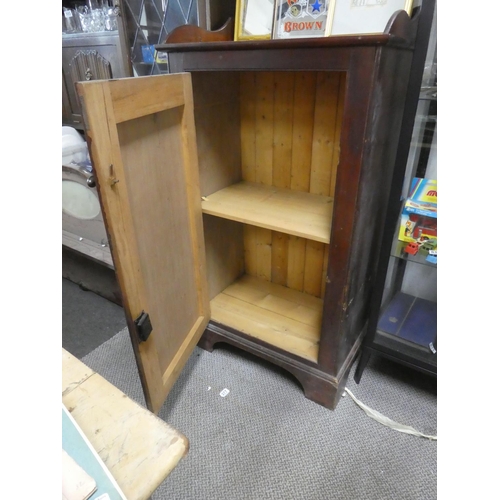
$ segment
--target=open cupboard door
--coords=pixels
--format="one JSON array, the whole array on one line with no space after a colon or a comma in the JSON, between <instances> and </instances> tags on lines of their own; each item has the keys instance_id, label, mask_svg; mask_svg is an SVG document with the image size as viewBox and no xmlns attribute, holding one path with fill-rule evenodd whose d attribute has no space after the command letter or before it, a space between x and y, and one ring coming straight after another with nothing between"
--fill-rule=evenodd
<instances>
[{"instance_id":1,"label":"open cupboard door","mask_svg":"<svg viewBox=\"0 0 500 500\"><path fill-rule=\"evenodd\" d=\"M83 105L85 126L115 268L122 293L125 312L148 408L157 413L203 332L210 318L206 271L191 81L189 73L78 83L77 89Z\"/></svg>"}]
</instances>

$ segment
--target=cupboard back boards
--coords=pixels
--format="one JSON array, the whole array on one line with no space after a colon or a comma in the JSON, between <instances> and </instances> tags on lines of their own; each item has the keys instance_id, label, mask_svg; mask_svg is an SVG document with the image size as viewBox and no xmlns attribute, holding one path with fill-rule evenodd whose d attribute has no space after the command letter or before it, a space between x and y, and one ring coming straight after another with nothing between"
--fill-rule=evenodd
<instances>
[{"instance_id":1,"label":"cupboard back boards","mask_svg":"<svg viewBox=\"0 0 500 500\"><path fill-rule=\"evenodd\" d=\"M79 83L77 89L84 103L87 134L117 275L124 298L124 306L148 407L157 413L195 344L210 350L217 341L229 343L285 368L300 380L307 397L333 410L341 394L364 333L380 248L382 226L387 208L418 15L411 20L403 10L394 15L384 34L303 40L170 44L157 47L168 53L171 75Z\"/></svg>"}]
</instances>

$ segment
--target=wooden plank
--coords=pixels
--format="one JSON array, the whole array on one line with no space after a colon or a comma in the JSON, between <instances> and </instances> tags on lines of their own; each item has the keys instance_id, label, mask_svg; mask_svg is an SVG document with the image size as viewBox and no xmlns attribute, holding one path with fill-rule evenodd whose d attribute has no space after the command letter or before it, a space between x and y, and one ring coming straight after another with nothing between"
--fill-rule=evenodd
<instances>
[{"instance_id":1,"label":"wooden plank","mask_svg":"<svg viewBox=\"0 0 500 500\"><path fill-rule=\"evenodd\" d=\"M289 235L276 231L272 231L272 239L271 278L272 282L282 285L287 285L288 261L288 241Z\"/></svg>"},{"instance_id":2,"label":"wooden plank","mask_svg":"<svg viewBox=\"0 0 500 500\"><path fill-rule=\"evenodd\" d=\"M331 220L332 216L333 199L329 197L266 186L250 183L242 182L221 190L202 201L202 209L205 213L293 235L298 236L325 243L329 242Z\"/></svg>"},{"instance_id":3,"label":"wooden plank","mask_svg":"<svg viewBox=\"0 0 500 500\"><path fill-rule=\"evenodd\" d=\"M184 105L185 99L184 91L185 77L184 73L170 75L174 78L168 80L168 92L165 92L165 88L166 82L162 75L157 75L145 77L136 77L113 80L109 81L109 88L112 100L114 104L114 118L116 123L119 123ZM145 78L149 79L146 85L143 83Z\"/></svg>"},{"instance_id":4,"label":"wooden plank","mask_svg":"<svg viewBox=\"0 0 500 500\"><path fill-rule=\"evenodd\" d=\"M271 250L272 240L272 231L251 225L244 225L244 232L245 272L254 276L271 281L271 264L272 254Z\"/></svg>"},{"instance_id":5,"label":"wooden plank","mask_svg":"<svg viewBox=\"0 0 500 500\"><path fill-rule=\"evenodd\" d=\"M274 119L273 142L273 186L281 188L290 188L291 180L293 109L294 73L275 73L274 84ZM273 232L272 239L272 281L281 285L286 285L288 268L287 263L288 255L288 235L278 232Z\"/></svg>"},{"instance_id":6,"label":"wooden plank","mask_svg":"<svg viewBox=\"0 0 500 500\"><path fill-rule=\"evenodd\" d=\"M171 167L181 164L183 154L180 144L182 140L181 108L143 117L133 121L119 124L119 132L126 184L134 187L129 197L133 223L140 235L137 242L142 276L146 285L144 308L150 316L154 328L160 331L169 331L173 323L179 331L188 332L199 316L198 301L187 301L181 309L176 303L176 297L196 297L197 289L195 272L197 261L189 237L188 199L184 187L188 183L183 170ZM183 335L164 335L155 339L158 360L161 366L167 366L172 356L181 346L184 340ZM160 299L157 292L167 281L175 285L164 291L167 295ZM165 196L165 187L170 184L182 187ZM176 259L167 259L165 255L182 255L184 265L180 266ZM178 210L178 216L174 220L171 214L172 206ZM140 142L136 140L138 128L143 133ZM155 207L152 218L150 210L151 205ZM168 156L169 162L163 162ZM143 182L147 177L150 182Z\"/></svg>"},{"instance_id":7,"label":"wooden plank","mask_svg":"<svg viewBox=\"0 0 500 500\"><path fill-rule=\"evenodd\" d=\"M294 91L294 97L292 147L291 184L291 189L300 191L309 192L312 148L312 144L314 124L315 93L317 72L299 72L295 74Z\"/></svg>"},{"instance_id":8,"label":"wooden plank","mask_svg":"<svg viewBox=\"0 0 500 500\"><path fill-rule=\"evenodd\" d=\"M301 338L289 332L290 321L283 325L280 317L256 307L223 294L221 294L211 301L212 319L217 322L221 323L282 349L286 351L314 362L318 360L318 344L308 339Z\"/></svg>"},{"instance_id":9,"label":"wooden plank","mask_svg":"<svg viewBox=\"0 0 500 500\"><path fill-rule=\"evenodd\" d=\"M326 245L324 251L323 265L321 283L321 295L320 293L321 298L324 298L326 286L326 281L328 268L329 258L329 247L330 246Z\"/></svg>"},{"instance_id":10,"label":"wooden plank","mask_svg":"<svg viewBox=\"0 0 500 500\"><path fill-rule=\"evenodd\" d=\"M62 229L62 245L72 249L88 257L105 265L111 269L114 268L112 259L109 247L103 247L97 243L87 239L83 239L80 242L80 237Z\"/></svg>"},{"instance_id":11,"label":"wooden plank","mask_svg":"<svg viewBox=\"0 0 500 500\"><path fill-rule=\"evenodd\" d=\"M256 167L255 182L267 185L272 185L273 175L273 134L274 112L273 92L274 78L274 74L270 72L257 72L256 77L256 133L255 137L256 145Z\"/></svg>"},{"instance_id":12,"label":"wooden plank","mask_svg":"<svg viewBox=\"0 0 500 500\"><path fill-rule=\"evenodd\" d=\"M318 74L316 96L314 126L311 166L310 192L316 194L329 195L330 191L332 170L332 161L333 155L339 81L339 73L323 72Z\"/></svg>"},{"instance_id":13,"label":"wooden plank","mask_svg":"<svg viewBox=\"0 0 500 500\"><path fill-rule=\"evenodd\" d=\"M287 286L295 290L302 291L304 290L304 281L305 259L306 239L294 236L289 237L288 259L287 282Z\"/></svg>"},{"instance_id":14,"label":"wooden plank","mask_svg":"<svg viewBox=\"0 0 500 500\"><path fill-rule=\"evenodd\" d=\"M225 219L204 214L203 219L205 241L208 285L209 289L209 299L213 298L243 274L245 265L244 260L243 225L239 223Z\"/></svg>"},{"instance_id":15,"label":"wooden plank","mask_svg":"<svg viewBox=\"0 0 500 500\"><path fill-rule=\"evenodd\" d=\"M190 74L183 74L141 79L133 85L127 80L83 82L76 86L84 99L93 166L96 173L103 211L112 242L113 259L123 296L124 306L148 407L155 412L159 410L181 369L202 334L210 316L206 272L192 95ZM148 114L117 124L114 99L118 99L123 118L137 115L132 110L125 116L123 98L131 88L138 91L137 98L144 98L148 110L148 93L158 92L156 100L168 106L171 76L175 96L179 82L183 81L183 105ZM144 311L148 313L154 330L146 342L140 342L133 322ZM141 106L136 99L135 106Z\"/></svg>"},{"instance_id":16,"label":"wooden plank","mask_svg":"<svg viewBox=\"0 0 500 500\"><path fill-rule=\"evenodd\" d=\"M213 320L229 326L300 357L316 362L318 354L318 347L320 332L318 327L313 327L296 320L246 301L223 292L210 302ZM287 311L284 307L275 303L273 307L278 307L283 312Z\"/></svg>"},{"instance_id":17,"label":"wooden plank","mask_svg":"<svg viewBox=\"0 0 500 500\"><path fill-rule=\"evenodd\" d=\"M318 334L321 324L321 312L306 308L300 305L289 302L282 298L256 290L246 288L238 283L225 290L223 294L253 306L257 309L261 309L294 321L310 327L300 330L300 333L294 332L297 336L316 342L318 338ZM282 318L281 322L286 322ZM285 331L290 331L287 327Z\"/></svg>"},{"instance_id":18,"label":"wooden plank","mask_svg":"<svg viewBox=\"0 0 500 500\"><path fill-rule=\"evenodd\" d=\"M62 401L99 455L127 498L139 500L147 500L187 453L189 446L188 440L179 432L131 399L110 383L63 349L62 354Z\"/></svg>"},{"instance_id":19,"label":"wooden plank","mask_svg":"<svg viewBox=\"0 0 500 500\"><path fill-rule=\"evenodd\" d=\"M322 273L324 260L324 253L325 245L315 241L309 240L306 244L305 266L304 271L304 292L308 293L316 297L320 297L321 295Z\"/></svg>"},{"instance_id":20,"label":"wooden plank","mask_svg":"<svg viewBox=\"0 0 500 500\"><path fill-rule=\"evenodd\" d=\"M275 186L281 188L291 188L291 172L292 150L293 136L292 132L293 122L293 117L294 77L294 73L276 73L274 80L274 105L273 128L273 150L272 183Z\"/></svg>"},{"instance_id":21,"label":"wooden plank","mask_svg":"<svg viewBox=\"0 0 500 500\"><path fill-rule=\"evenodd\" d=\"M308 318L296 316L296 319L312 326L319 326L318 319L322 313L323 301L316 297L268 281L245 274L224 290L224 293L232 295L244 299L243 294L251 295L254 294L260 294L262 298L271 296L287 302L293 305L293 307L299 307L310 310L313 315L317 316L316 319L310 321ZM238 288L241 290L239 295L232 292ZM289 313L280 313L286 316ZM272 310L279 312L277 308Z\"/></svg>"},{"instance_id":22,"label":"wooden plank","mask_svg":"<svg viewBox=\"0 0 500 500\"><path fill-rule=\"evenodd\" d=\"M82 384L87 379L95 373L92 369L83 363L78 361L76 357L64 349L62 349L62 375L61 379L62 389L62 396L64 396Z\"/></svg>"},{"instance_id":23,"label":"wooden plank","mask_svg":"<svg viewBox=\"0 0 500 500\"><path fill-rule=\"evenodd\" d=\"M272 185L273 155L273 150L274 92L274 74L269 72L257 72L255 75L255 95L251 98L256 100L255 117L255 182L269 186ZM252 247L255 250L258 261L258 267L257 276L264 277L271 280L271 250L272 236L271 231L264 229L253 231L252 239L255 241Z\"/></svg>"},{"instance_id":24,"label":"wooden plank","mask_svg":"<svg viewBox=\"0 0 500 500\"><path fill-rule=\"evenodd\" d=\"M342 127L344 108L346 84L346 73L342 72L340 75L339 90L338 92L337 107L334 140L334 147L332 159L332 166L331 183L329 195L333 197L335 196L335 190L338 166L340 155L340 138Z\"/></svg>"},{"instance_id":25,"label":"wooden plank","mask_svg":"<svg viewBox=\"0 0 500 500\"><path fill-rule=\"evenodd\" d=\"M256 81L254 72L243 72L240 77L240 130L242 179L245 181L256 182L256 101Z\"/></svg>"},{"instance_id":26,"label":"wooden plank","mask_svg":"<svg viewBox=\"0 0 500 500\"><path fill-rule=\"evenodd\" d=\"M232 293L240 291L232 288L225 291L225 294L253 304L258 307L265 310L270 311L308 326L312 327L312 329L306 329L300 334L316 343L318 337L317 333L321 326L321 311L317 311L295 304L277 296L268 294L264 296L263 294L256 294L255 302L247 300Z\"/></svg>"},{"instance_id":27,"label":"wooden plank","mask_svg":"<svg viewBox=\"0 0 500 500\"><path fill-rule=\"evenodd\" d=\"M128 201L128 188L126 183L121 159L119 142L109 85L101 81L76 83L78 93L83 99L86 119L87 133L90 139L90 151L94 170L98 179L101 205L106 220L115 222L106 224L113 243L112 251L119 284L123 294L124 307L129 320L139 316L146 302L144 282L140 271L141 265L137 245L136 230L132 222L132 215ZM163 401L158 390L153 389L149 390L149 386L153 387L156 380L161 380L162 374L155 358L156 354L152 342L138 344L138 339L134 340L131 331L131 339L138 354L137 358L139 370L148 405L156 405ZM148 359L155 360L150 363Z\"/></svg>"}]
</instances>

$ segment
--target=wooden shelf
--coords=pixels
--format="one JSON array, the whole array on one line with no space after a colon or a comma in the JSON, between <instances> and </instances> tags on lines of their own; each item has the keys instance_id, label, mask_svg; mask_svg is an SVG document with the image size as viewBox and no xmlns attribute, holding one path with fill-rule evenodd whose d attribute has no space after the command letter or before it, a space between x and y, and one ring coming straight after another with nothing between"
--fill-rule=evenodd
<instances>
[{"instance_id":1,"label":"wooden shelf","mask_svg":"<svg viewBox=\"0 0 500 500\"><path fill-rule=\"evenodd\" d=\"M202 209L204 213L252 225L285 233L328 244L330 239L330 231L333 207L333 197L318 195L247 182L242 182L223 189L207 197L202 199Z\"/></svg>"},{"instance_id":2,"label":"wooden shelf","mask_svg":"<svg viewBox=\"0 0 500 500\"><path fill-rule=\"evenodd\" d=\"M314 362L318 362L318 355L323 305L323 300L264 280L247 275L244 275L214 298L211 302L211 320L226 325L296 355Z\"/></svg>"}]
</instances>

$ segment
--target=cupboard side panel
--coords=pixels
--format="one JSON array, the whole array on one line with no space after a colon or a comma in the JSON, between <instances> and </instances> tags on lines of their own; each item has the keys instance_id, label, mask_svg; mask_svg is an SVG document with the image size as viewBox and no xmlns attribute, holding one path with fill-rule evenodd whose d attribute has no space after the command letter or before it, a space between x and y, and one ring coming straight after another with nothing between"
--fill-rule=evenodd
<instances>
[{"instance_id":1,"label":"cupboard side panel","mask_svg":"<svg viewBox=\"0 0 500 500\"><path fill-rule=\"evenodd\" d=\"M394 168L405 168L405 164L395 167L395 161L409 73L412 57L411 52L402 52L387 48L381 57L379 70L374 81L373 97L367 134L369 144L362 168L356 211L356 219L353 237L353 248L350 262L346 313L347 319L346 332L360 332L368 320L369 311L380 253L380 248ZM344 359L356 340L355 336L347 334L344 342L339 347L339 359ZM394 79L395 73L402 76Z\"/></svg>"},{"instance_id":2,"label":"cupboard side panel","mask_svg":"<svg viewBox=\"0 0 500 500\"><path fill-rule=\"evenodd\" d=\"M331 176L329 196L335 197L335 190L340 154L340 139L341 133L345 99L346 83L346 73L341 71L338 75L339 77L339 81L337 97L334 101L336 105L333 141L333 151L331 165ZM326 289L329 258L329 246L325 250L324 259L321 289L321 297L324 298Z\"/></svg>"},{"instance_id":3,"label":"cupboard side panel","mask_svg":"<svg viewBox=\"0 0 500 500\"><path fill-rule=\"evenodd\" d=\"M209 299L211 300L231 284L244 273L244 264L243 225L239 223L225 219L204 214L203 221L205 240L207 274Z\"/></svg>"},{"instance_id":4,"label":"cupboard side panel","mask_svg":"<svg viewBox=\"0 0 500 500\"><path fill-rule=\"evenodd\" d=\"M333 197L335 194L335 190L340 154L340 138L341 134L344 109L346 86L346 73L342 72L339 76L339 83L337 105L335 124L333 151L332 162L332 171L329 195Z\"/></svg>"},{"instance_id":5,"label":"cupboard side panel","mask_svg":"<svg viewBox=\"0 0 500 500\"><path fill-rule=\"evenodd\" d=\"M326 287L327 280L326 282L326 280L328 267L329 255L329 245L326 245L324 252L323 260L323 264L321 282L321 298L324 298Z\"/></svg>"},{"instance_id":6,"label":"cupboard side panel","mask_svg":"<svg viewBox=\"0 0 500 500\"><path fill-rule=\"evenodd\" d=\"M192 77L195 120L201 195L208 196L217 191L242 180L241 167L242 156L240 134L239 83L239 77L236 73L193 72Z\"/></svg>"},{"instance_id":7,"label":"cupboard side panel","mask_svg":"<svg viewBox=\"0 0 500 500\"><path fill-rule=\"evenodd\" d=\"M321 367L336 376L351 350L344 347L345 344L353 345L360 332L349 331L345 312L348 306L347 287L349 280L350 262L357 205L357 196L364 157L363 149L370 146L364 143L369 115L369 109L377 48L369 48L351 49L350 66L346 76L346 84L340 140L340 155L336 178L332 225L326 283L324 295L325 307L323 314L319 361Z\"/></svg>"}]
</instances>

